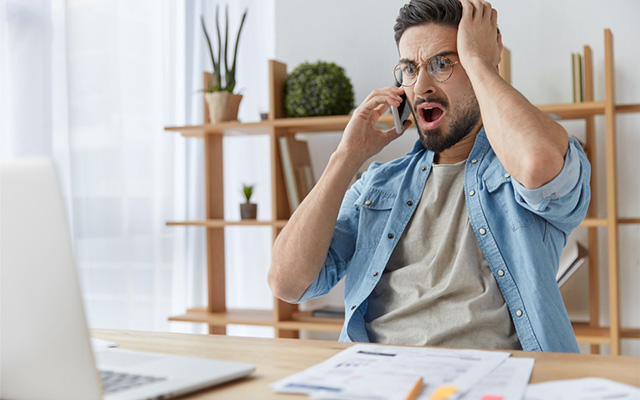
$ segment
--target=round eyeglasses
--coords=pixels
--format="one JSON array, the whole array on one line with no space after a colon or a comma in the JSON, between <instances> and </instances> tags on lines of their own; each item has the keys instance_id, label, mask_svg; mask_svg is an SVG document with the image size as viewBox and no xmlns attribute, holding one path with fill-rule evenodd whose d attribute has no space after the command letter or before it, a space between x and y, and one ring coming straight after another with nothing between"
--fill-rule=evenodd
<instances>
[{"instance_id":1,"label":"round eyeglasses","mask_svg":"<svg viewBox=\"0 0 640 400\"><path fill-rule=\"evenodd\" d=\"M446 57L437 55L431 58L427 61L426 65L422 64L416 64L409 62L401 62L394 68L393 73L396 80L401 86L408 87L412 86L416 83L421 67L425 66L429 75L435 80L439 82L445 82L451 77L454 65L459 63L459 61L453 62Z\"/></svg>"}]
</instances>

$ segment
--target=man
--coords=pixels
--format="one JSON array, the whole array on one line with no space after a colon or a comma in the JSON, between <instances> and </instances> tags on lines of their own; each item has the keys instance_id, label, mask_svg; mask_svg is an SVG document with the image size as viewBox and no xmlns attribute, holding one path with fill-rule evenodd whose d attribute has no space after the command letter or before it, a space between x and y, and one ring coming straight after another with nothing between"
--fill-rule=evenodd
<instances>
[{"instance_id":1,"label":"man","mask_svg":"<svg viewBox=\"0 0 640 400\"><path fill-rule=\"evenodd\" d=\"M571 352L579 351L555 278L560 254L569 233L584 219L590 198L589 184L590 166L580 146L562 127L528 101L497 74L503 42L497 27L497 12L483 0L413 0L401 9L394 28L401 61L396 69L403 86L374 90L355 111L319 182L291 217L274 244L273 260L268 279L274 295L286 301L298 302L326 294L345 276L345 322L340 338L344 341L373 341L382 343ZM397 137L395 130L381 131L375 121L392 106L399 106L403 91L408 97L420 137L413 150L402 158L384 164L376 163L347 191L352 176L365 161Z\"/></svg>"}]
</instances>

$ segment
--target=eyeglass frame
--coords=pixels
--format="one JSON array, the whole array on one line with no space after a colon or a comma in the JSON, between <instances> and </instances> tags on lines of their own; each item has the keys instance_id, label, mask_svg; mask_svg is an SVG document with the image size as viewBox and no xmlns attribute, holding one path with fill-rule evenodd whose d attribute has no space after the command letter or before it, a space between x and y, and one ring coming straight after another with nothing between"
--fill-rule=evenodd
<instances>
[{"instance_id":1,"label":"eyeglass frame","mask_svg":"<svg viewBox=\"0 0 640 400\"><path fill-rule=\"evenodd\" d=\"M422 67L426 67L428 75L438 82L442 83L449 80L453 73L453 66L460 63L457 61L452 61L447 57L443 55L436 55L428 59L426 63L414 64L416 63L410 63L416 66L417 70L415 77L415 81L411 84L407 85L402 82L398 81L396 75L396 71L401 70L400 65L403 64L402 62L398 63L392 72L396 81L399 84L404 87L411 87L415 85L418 79L419 74ZM440 80L431 73L428 66L435 59L440 59L438 58L443 59L451 68L451 72L447 78L443 80Z\"/></svg>"}]
</instances>

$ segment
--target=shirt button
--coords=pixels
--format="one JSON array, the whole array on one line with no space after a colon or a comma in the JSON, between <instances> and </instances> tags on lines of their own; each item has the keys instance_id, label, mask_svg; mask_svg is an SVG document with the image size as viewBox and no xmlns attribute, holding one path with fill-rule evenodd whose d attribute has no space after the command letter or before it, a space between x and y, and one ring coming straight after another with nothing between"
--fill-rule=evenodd
<instances>
[{"instance_id":1,"label":"shirt button","mask_svg":"<svg viewBox=\"0 0 640 400\"><path fill-rule=\"evenodd\" d=\"M424 172L428 169L426 167L422 167L421 171Z\"/></svg>"},{"instance_id":2,"label":"shirt button","mask_svg":"<svg viewBox=\"0 0 640 400\"><path fill-rule=\"evenodd\" d=\"M504 270L501 269L497 271L498 276L502 277L502 276L506 275L505 274Z\"/></svg>"},{"instance_id":3,"label":"shirt button","mask_svg":"<svg viewBox=\"0 0 640 400\"><path fill-rule=\"evenodd\" d=\"M504 176L505 178L509 178L510 176L510 174L509 173L505 173Z\"/></svg>"},{"instance_id":4,"label":"shirt button","mask_svg":"<svg viewBox=\"0 0 640 400\"><path fill-rule=\"evenodd\" d=\"M372 204L372 201L370 200L366 200L364 204L368 206Z\"/></svg>"},{"instance_id":5,"label":"shirt button","mask_svg":"<svg viewBox=\"0 0 640 400\"><path fill-rule=\"evenodd\" d=\"M523 314L522 310L517 310L516 312L516 316L519 317L521 317Z\"/></svg>"},{"instance_id":6,"label":"shirt button","mask_svg":"<svg viewBox=\"0 0 640 400\"><path fill-rule=\"evenodd\" d=\"M388 236L389 239L393 239L394 238L394 234L393 233L389 233Z\"/></svg>"},{"instance_id":7,"label":"shirt button","mask_svg":"<svg viewBox=\"0 0 640 400\"><path fill-rule=\"evenodd\" d=\"M481 235L485 235L487 231L483 228L481 228L480 227L479 232Z\"/></svg>"},{"instance_id":8,"label":"shirt button","mask_svg":"<svg viewBox=\"0 0 640 400\"><path fill-rule=\"evenodd\" d=\"M408 205L406 206L412 206L413 204L413 202L409 200L406 204Z\"/></svg>"},{"instance_id":9,"label":"shirt button","mask_svg":"<svg viewBox=\"0 0 640 400\"><path fill-rule=\"evenodd\" d=\"M378 276L378 272L377 271L373 273L373 277L377 277Z\"/></svg>"},{"instance_id":10,"label":"shirt button","mask_svg":"<svg viewBox=\"0 0 640 400\"><path fill-rule=\"evenodd\" d=\"M475 194L475 190L470 190L469 193L470 196L473 196Z\"/></svg>"},{"instance_id":11,"label":"shirt button","mask_svg":"<svg viewBox=\"0 0 640 400\"><path fill-rule=\"evenodd\" d=\"M356 309L356 306L355 305L351 307L351 309L352 311Z\"/></svg>"},{"instance_id":12,"label":"shirt button","mask_svg":"<svg viewBox=\"0 0 640 400\"><path fill-rule=\"evenodd\" d=\"M471 162L473 164L475 164L479 161L476 159L472 159Z\"/></svg>"}]
</instances>

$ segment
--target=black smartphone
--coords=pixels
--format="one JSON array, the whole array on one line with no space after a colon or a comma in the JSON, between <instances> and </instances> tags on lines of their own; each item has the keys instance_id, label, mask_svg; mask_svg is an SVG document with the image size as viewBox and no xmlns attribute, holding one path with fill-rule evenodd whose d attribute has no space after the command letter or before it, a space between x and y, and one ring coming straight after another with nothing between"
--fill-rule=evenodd
<instances>
[{"instance_id":1,"label":"black smartphone","mask_svg":"<svg viewBox=\"0 0 640 400\"><path fill-rule=\"evenodd\" d=\"M404 128L404 123L409 117L411 113L410 106L407 100L406 94L401 94L402 101L399 107L391 107L391 111L393 116L394 123L397 134L401 134ZM396 82L396 86L400 87L399 86Z\"/></svg>"}]
</instances>

